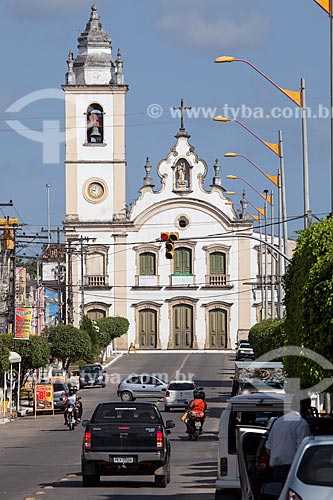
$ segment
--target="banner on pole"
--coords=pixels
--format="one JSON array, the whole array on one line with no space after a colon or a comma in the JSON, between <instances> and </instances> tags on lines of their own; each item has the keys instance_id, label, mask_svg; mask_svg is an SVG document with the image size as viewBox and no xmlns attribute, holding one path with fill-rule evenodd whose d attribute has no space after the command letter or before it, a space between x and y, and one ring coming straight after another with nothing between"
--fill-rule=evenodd
<instances>
[{"instance_id":1,"label":"banner on pole","mask_svg":"<svg viewBox=\"0 0 333 500\"><path fill-rule=\"evenodd\" d=\"M24 339L28 340L30 336L31 329L32 313L32 307L26 307L22 308L15 308L15 339Z\"/></svg>"}]
</instances>

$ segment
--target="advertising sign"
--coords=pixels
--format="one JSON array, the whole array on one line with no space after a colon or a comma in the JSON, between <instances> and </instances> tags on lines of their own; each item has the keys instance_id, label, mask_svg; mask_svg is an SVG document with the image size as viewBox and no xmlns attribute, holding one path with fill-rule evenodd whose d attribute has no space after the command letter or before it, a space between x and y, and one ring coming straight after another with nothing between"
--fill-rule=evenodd
<instances>
[{"instance_id":1,"label":"advertising sign","mask_svg":"<svg viewBox=\"0 0 333 500\"><path fill-rule=\"evenodd\" d=\"M53 388L53 384L35 384L34 396L35 418L37 411L52 411L54 417L54 405Z\"/></svg>"},{"instance_id":2,"label":"advertising sign","mask_svg":"<svg viewBox=\"0 0 333 500\"><path fill-rule=\"evenodd\" d=\"M32 312L32 307L20 307L15 309L15 339L24 339L28 340L30 335L31 328Z\"/></svg>"}]
</instances>

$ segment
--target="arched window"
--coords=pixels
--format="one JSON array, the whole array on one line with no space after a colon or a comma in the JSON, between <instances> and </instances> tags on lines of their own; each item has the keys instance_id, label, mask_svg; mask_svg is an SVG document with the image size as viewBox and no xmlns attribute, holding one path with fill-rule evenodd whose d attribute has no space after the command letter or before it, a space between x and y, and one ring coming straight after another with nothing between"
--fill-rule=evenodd
<instances>
[{"instance_id":1,"label":"arched window","mask_svg":"<svg viewBox=\"0 0 333 500\"><path fill-rule=\"evenodd\" d=\"M192 274L192 250L188 248L182 247L175 249L174 260L174 274Z\"/></svg>"},{"instance_id":2,"label":"arched window","mask_svg":"<svg viewBox=\"0 0 333 500\"><path fill-rule=\"evenodd\" d=\"M103 286L107 285L106 262L106 256L104 253L94 252L86 255L86 276L87 274L86 283L87 286Z\"/></svg>"},{"instance_id":3,"label":"arched window","mask_svg":"<svg viewBox=\"0 0 333 500\"><path fill-rule=\"evenodd\" d=\"M226 273L226 254L222 252L212 252L214 253L210 253L210 274L219 275L225 275Z\"/></svg>"},{"instance_id":4,"label":"arched window","mask_svg":"<svg viewBox=\"0 0 333 500\"><path fill-rule=\"evenodd\" d=\"M87 114L87 142L92 144L99 143L103 143L104 138L103 115L103 109L98 103L93 103L88 107Z\"/></svg>"},{"instance_id":5,"label":"arched window","mask_svg":"<svg viewBox=\"0 0 333 500\"><path fill-rule=\"evenodd\" d=\"M156 274L156 255L152 253L148 252L144 252L146 253L141 253L139 257L140 261L140 275L143 276L155 276Z\"/></svg>"},{"instance_id":6,"label":"arched window","mask_svg":"<svg viewBox=\"0 0 333 500\"><path fill-rule=\"evenodd\" d=\"M97 321L105 317L106 317L106 313L104 310L98 309L91 309L91 310L87 312L87 317L91 320Z\"/></svg>"}]
</instances>

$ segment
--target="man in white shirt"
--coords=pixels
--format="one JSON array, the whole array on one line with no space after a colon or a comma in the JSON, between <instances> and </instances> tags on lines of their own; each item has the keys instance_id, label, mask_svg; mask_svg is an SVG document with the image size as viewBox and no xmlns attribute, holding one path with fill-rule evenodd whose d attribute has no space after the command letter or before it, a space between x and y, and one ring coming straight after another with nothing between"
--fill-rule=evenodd
<instances>
[{"instance_id":1,"label":"man in white shirt","mask_svg":"<svg viewBox=\"0 0 333 500\"><path fill-rule=\"evenodd\" d=\"M297 450L304 437L311 435L308 423L302 415L306 415L310 408L311 401L307 399L301 401L301 413L293 410L277 419L274 423L270 431L266 445L266 450L270 457L270 465L273 469L274 477L274 481L284 483L289 471L290 466Z\"/></svg>"}]
</instances>

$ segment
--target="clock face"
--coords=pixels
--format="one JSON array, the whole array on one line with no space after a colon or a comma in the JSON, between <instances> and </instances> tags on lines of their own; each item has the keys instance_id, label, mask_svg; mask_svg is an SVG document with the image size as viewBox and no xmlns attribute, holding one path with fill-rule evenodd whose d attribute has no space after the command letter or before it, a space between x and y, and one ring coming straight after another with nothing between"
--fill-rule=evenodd
<instances>
[{"instance_id":1,"label":"clock face","mask_svg":"<svg viewBox=\"0 0 333 500\"><path fill-rule=\"evenodd\" d=\"M104 188L101 183L95 182L93 182L89 184L88 189L88 195L95 200L97 200L101 198L104 194Z\"/></svg>"}]
</instances>

